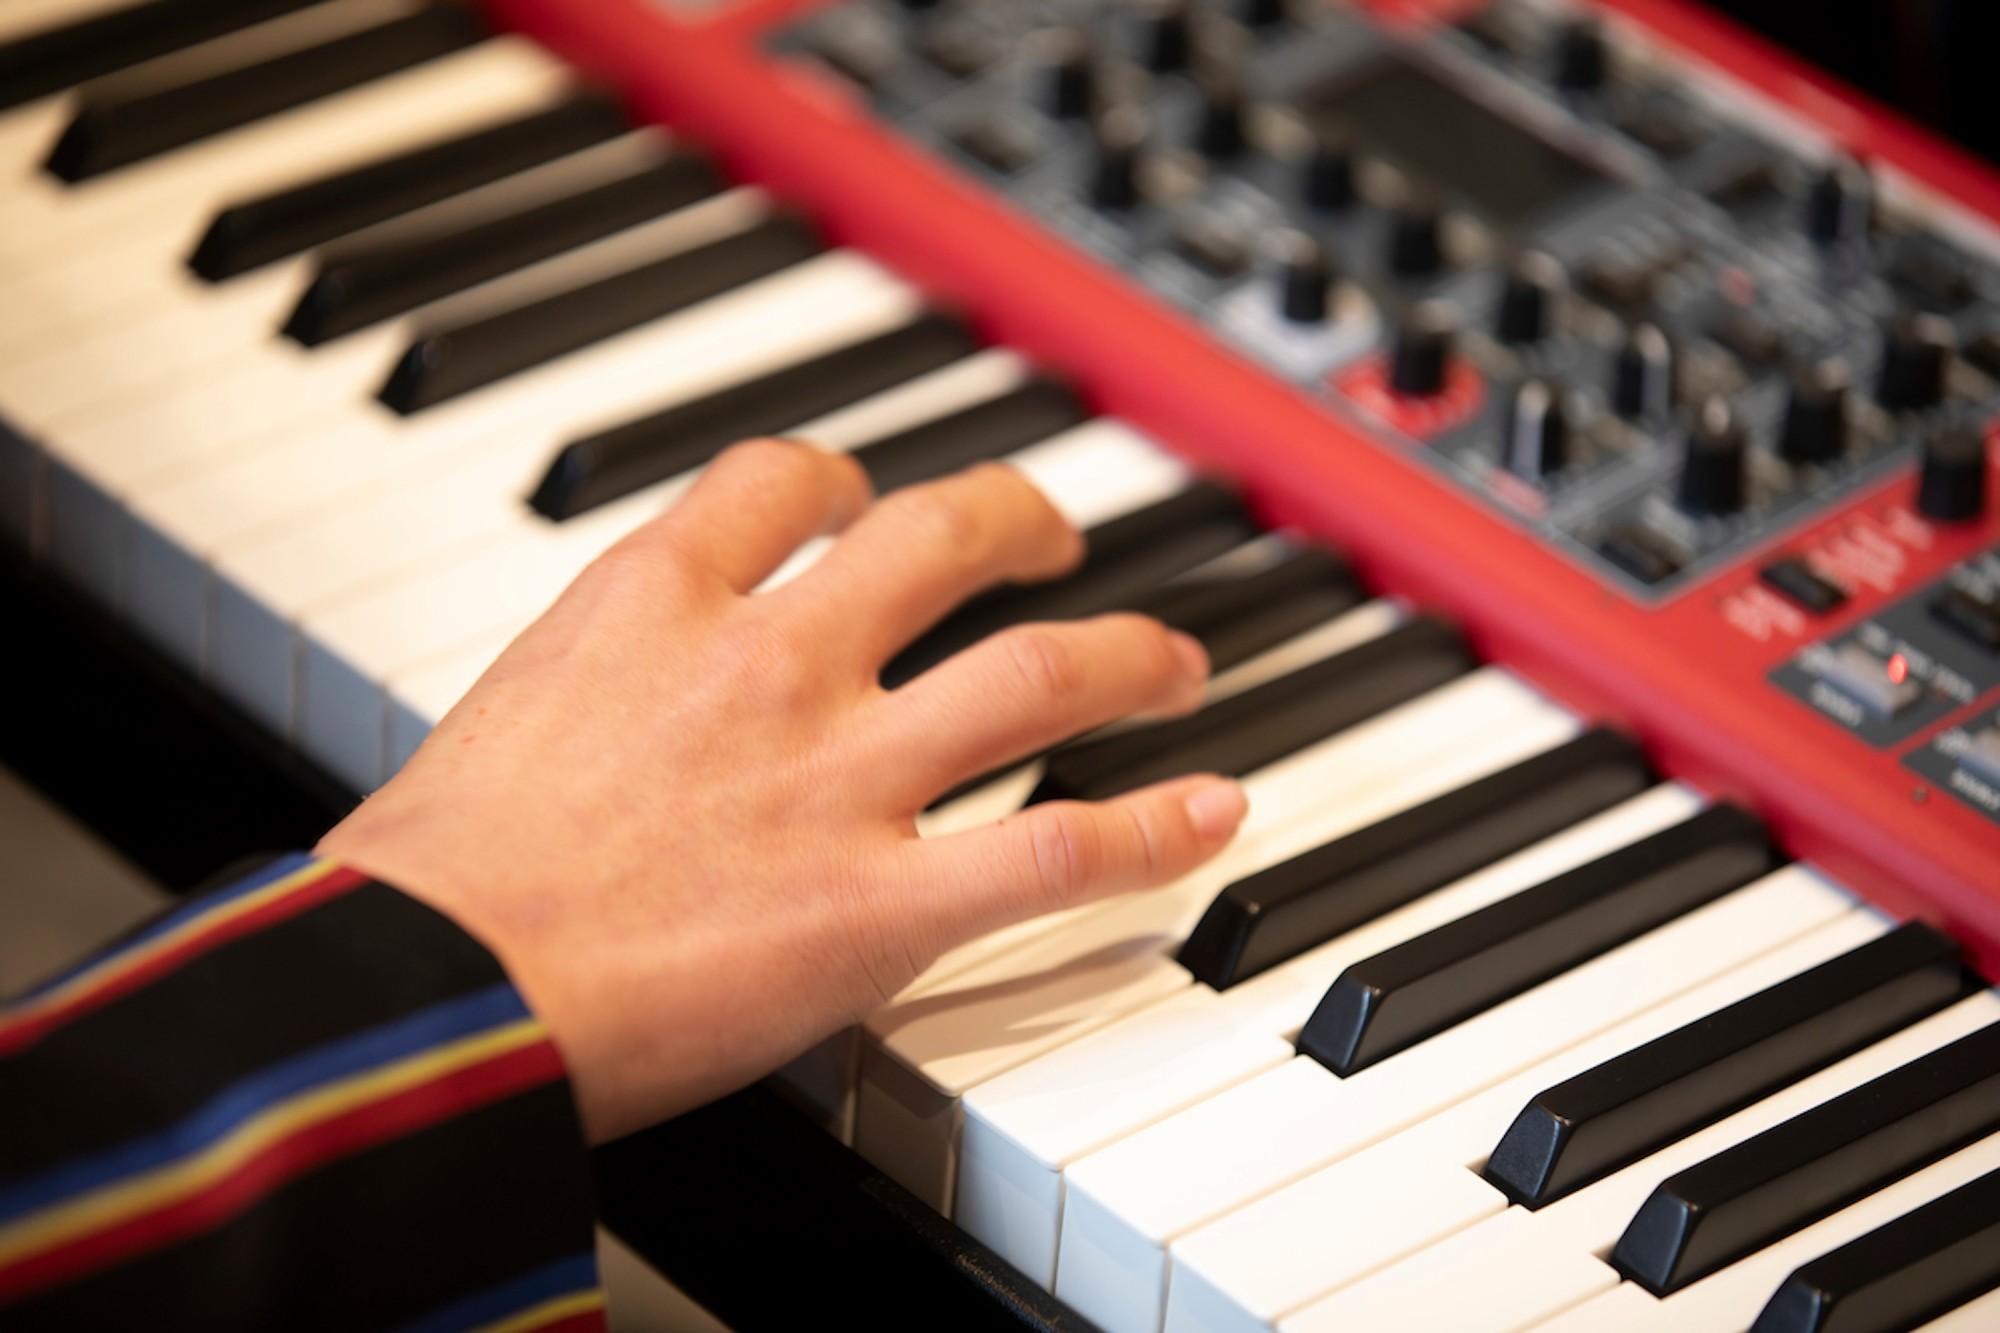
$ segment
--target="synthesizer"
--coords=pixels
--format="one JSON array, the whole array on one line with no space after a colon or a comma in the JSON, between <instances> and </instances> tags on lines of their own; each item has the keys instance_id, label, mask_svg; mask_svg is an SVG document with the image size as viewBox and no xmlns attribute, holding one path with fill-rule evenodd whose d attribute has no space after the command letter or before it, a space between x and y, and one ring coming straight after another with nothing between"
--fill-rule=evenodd
<instances>
[{"instance_id":1,"label":"synthesizer","mask_svg":"<svg viewBox=\"0 0 2000 1333\"><path fill-rule=\"evenodd\" d=\"M1086 737L940 801L921 827L945 833L1053 796L1102 796L1193 767L1242 775L1253 813L1221 860L1167 889L1030 922L954 950L886 1008L773 1079L798 1108L1074 1313L1106 1330L1992 1328L2000 1314L2000 842L2000 532L1989 438L2000 403L2000 178L1688 4L1469 4L900 0L455 5L396 0L24 0L0 21L0 530L30 558L355 792L377 786L563 584L737 437L781 433L854 453L883 491L991 457L1012 461L1087 534L1089 558L1069 580L980 598L891 664L891 687L1005 623L1137 607L1199 636L1218 672L1193 718Z\"/></svg>"}]
</instances>

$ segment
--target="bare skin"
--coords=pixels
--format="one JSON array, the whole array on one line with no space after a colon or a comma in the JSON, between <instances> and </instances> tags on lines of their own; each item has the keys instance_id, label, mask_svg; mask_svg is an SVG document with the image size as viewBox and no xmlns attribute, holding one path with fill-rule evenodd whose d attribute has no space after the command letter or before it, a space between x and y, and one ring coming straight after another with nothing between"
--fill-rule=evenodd
<instances>
[{"instance_id":1,"label":"bare skin","mask_svg":"<svg viewBox=\"0 0 2000 1333\"><path fill-rule=\"evenodd\" d=\"M957 783L1063 738L1128 715L1181 713L1196 706L1209 666L1199 644L1139 615L1016 628L973 647L892 693L877 684L880 666L968 595L998 582L1053 578L1080 559L1081 539L1019 473L995 464L873 502L853 461L796 444L760 440L724 454L682 503L611 549L496 663L399 775L322 840L320 851L423 898L495 950L567 1059L587 1132L601 1142L742 1086L891 998L947 948L1013 921L1096 898L1165 884L1210 858L1228 841L1246 810L1240 786L1217 776L1192 776L1102 803L1048 803L988 827L923 841L914 817ZM800 577L769 592L750 594L808 539L838 533L826 557Z\"/></svg>"}]
</instances>

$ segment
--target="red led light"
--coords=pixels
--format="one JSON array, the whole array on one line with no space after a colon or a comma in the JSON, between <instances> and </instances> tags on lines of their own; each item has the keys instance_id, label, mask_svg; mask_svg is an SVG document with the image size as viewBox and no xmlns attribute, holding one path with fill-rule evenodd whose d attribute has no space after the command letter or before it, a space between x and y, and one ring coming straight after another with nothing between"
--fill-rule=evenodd
<instances>
[{"instance_id":1,"label":"red led light","mask_svg":"<svg viewBox=\"0 0 2000 1333\"><path fill-rule=\"evenodd\" d=\"M1892 656L1887 663L1887 675L1892 683L1900 685L1907 680L1909 673L1909 665L1904 655L1899 653Z\"/></svg>"}]
</instances>

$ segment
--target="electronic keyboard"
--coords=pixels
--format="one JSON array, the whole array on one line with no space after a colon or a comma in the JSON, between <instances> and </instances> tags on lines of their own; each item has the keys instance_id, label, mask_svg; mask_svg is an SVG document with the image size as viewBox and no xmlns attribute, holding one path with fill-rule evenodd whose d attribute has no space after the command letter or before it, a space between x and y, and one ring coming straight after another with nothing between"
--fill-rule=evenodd
<instances>
[{"instance_id":1,"label":"electronic keyboard","mask_svg":"<svg viewBox=\"0 0 2000 1333\"><path fill-rule=\"evenodd\" d=\"M1989 439L2000 393L2000 178L1680 0L1492 4L894 0L688 4L322 0L15 0L0 29L0 528L28 557L356 793L376 787L574 575L738 438L778 433L854 454L883 492L992 458L1017 466L1087 537L1075 575L971 601L887 667L891 689L1006 624L1135 608L1200 637L1217 668L1197 714L1085 736L947 795L919 820L927 837L1200 769L1241 776L1252 799L1246 827L1218 860L1171 886L1017 925L951 951L880 1012L774 1075L770 1087L1082 1321L1110 1330L1985 1329L2000 1321L2000 699L2000 532Z\"/></svg>"}]
</instances>

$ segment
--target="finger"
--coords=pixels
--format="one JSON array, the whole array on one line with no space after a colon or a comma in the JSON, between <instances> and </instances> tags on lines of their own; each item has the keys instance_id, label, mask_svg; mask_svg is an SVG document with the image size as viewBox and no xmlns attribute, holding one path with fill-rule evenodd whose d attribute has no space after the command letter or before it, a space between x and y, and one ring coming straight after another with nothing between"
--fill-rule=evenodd
<instances>
[{"instance_id":1,"label":"finger","mask_svg":"<svg viewBox=\"0 0 2000 1333\"><path fill-rule=\"evenodd\" d=\"M1082 538L1026 478L1005 464L985 464L943 480L898 491L878 502L839 539L818 565L780 594L796 598L827 625L830 640L852 645L869 667L877 667L973 593L1001 581L1049 578L1072 568L1082 555Z\"/></svg>"},{"instance_id":2,"label":"finger","mask_svg":"<svg viewBox=\"0 0 2000 1333\"><path fill-rule=\"evenodd\" d=\"M1194 870L1226 846L1247 811L1247 798L1237 781L1202 774L1157 785L1104 802L1052 802L1033 806L999 823L916 844L912 850L930 861L927 869L948 891L925 896L937 939L955 942L1037 915L1116 894L1164 885Z\"/></svg>"},{"instance_id":3,"label":"finger","mask_svg":"<svg viewBox=\"0 0 2000 1333\"><path fill-rule=\"evenodd\" d=\"M865 473L851 457L784 440L757 440L730 447L706 469L679 503L627 539L634 544L666 546L717 575L735 591L747 593L761 583L807 540L845 527L866 509L871 495Z\"/></svg>"},{"instance_id":4,"label":"finger","mask_svg":"<svg viewBox=\"0 0 2000 1333\"><path fill-rule=\"evenodd\" d=\"M1200 703L1210 659L1199 643L1146 616L1116 613L1084 621L1022 625L1003 631L960 653L881 700L882 720L868 731L883 760L877 770L898 775L901 799L920 806L965 780L1109 722L1133 715L1183 713Z\"/></svg>"}]
</instances>

